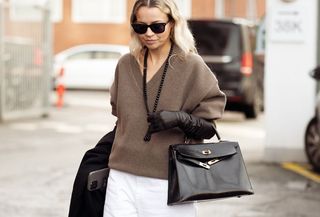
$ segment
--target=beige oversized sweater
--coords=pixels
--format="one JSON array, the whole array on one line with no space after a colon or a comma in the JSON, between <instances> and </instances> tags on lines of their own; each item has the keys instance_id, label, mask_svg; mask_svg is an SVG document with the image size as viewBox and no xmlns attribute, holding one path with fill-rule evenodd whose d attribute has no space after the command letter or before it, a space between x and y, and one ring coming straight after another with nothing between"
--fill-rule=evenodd
<instances>
[{"instance_id":1,"label":"beige oversized sweater","mask_svg":"<svg viewBox=\"0 0 320 217\"><path fill-rule=\"evenodd\" d=\"M168 148L170 144L184 143L184 133L178 128L171 129L153 134L149 142L143 141L148 128L147 115L143 97L143 77L138 62L131 54L127 54L120 59L117 66L115 74L115 80L110 90L111 96L112 114L117 117L117 128L114 142L111 154L109 160L109 167L115 169L137 175L163 179L167 179L168 168ZM183 111L202 118L213 120L220 118L224 110L226 99L224 93L220 91L216 77L203 61L199 55L191 54L182 59L181 50L175 45L173 52L174 55L170 58L170 63L164 83L157 110ZM149 110L152 111L164 67L164 63L159 70L147 84Z\"/></svg>"}]
</instances>

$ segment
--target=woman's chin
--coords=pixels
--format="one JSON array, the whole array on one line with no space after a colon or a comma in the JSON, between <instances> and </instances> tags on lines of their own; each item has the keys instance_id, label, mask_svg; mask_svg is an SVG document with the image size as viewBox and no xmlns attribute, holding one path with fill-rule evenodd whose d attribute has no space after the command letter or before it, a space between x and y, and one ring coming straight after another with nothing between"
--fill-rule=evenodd
<instances>
[{"instance_id":1,"label":"woman's chin","mask_svg":"<svg viewBox=\"0 0 320 217\"><path fill-rule=\"evenodd\" d=\"M146 42L145 45L148 49L157 49L159 46L159 44L155 42Z\"/></svg>"}]
</instances>

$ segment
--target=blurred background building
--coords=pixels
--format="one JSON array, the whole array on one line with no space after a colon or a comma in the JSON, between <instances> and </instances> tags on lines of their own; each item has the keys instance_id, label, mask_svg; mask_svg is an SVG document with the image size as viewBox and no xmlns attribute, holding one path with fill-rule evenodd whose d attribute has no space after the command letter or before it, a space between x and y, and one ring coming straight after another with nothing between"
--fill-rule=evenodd
<instances>
[{"instance_id":1,"label":"blurred background building","mask_svg":"<svg viewBox=\"0 0 320 217\"><path fill-rule=\"evenodd\" d=\"M130 30L129 17L135 0L27 0L0 0L0 44L0 49L2 53L0 61L1 70L0 77L0 120L23 117L30 114L47 115L50 100L49 96L52 85L52 74L54 62L54 55L76 45L87 44L110 44L127 45L130 39ZM265 0L175 0L183 15L188 19L205 19L241 17L256 22L260 21L265 12Z\"/></svg>"},{"instance_id":2,"label":"blurred background building","mask_svg":"<svg viewBox=\"0 0 320 217\"><path fill-rule=\"evenodd\" d=\"M130 38L129 18L134 0L71 0L56 0L51 1L52 15L54 26L54 53L59 52L75 45L88 43L127 44ZM176 0L178 6L186 18L199 19L209 19L227 17L238 17L247 18L254 21L258 21L265 13L265 0Z\"/></svg>"}]
</instances>

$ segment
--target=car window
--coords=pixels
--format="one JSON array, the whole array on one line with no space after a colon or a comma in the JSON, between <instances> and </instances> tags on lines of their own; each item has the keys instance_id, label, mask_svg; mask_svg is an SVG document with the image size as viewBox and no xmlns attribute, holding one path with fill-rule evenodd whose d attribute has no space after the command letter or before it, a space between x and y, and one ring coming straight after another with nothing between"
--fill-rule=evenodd
<instances>
[{"instance_id":1,"label":"car window","mask_svg":"<svg viewBox=\"0 0 320 217\"><path fill-rule=\"evenodd\" d=\"M68 61L81 60L85 60L92 59L93 55L93 52L91 51L87 51L85 52L81 52L71 55L67 58Z\"/></svg>"},{"instance_id":2,"label":"car window","mask_svg":"<svg viewBox=\"0 0 320 217\"><path fill-rule=\"evenodd\" d=\"M96 59L119 59L121 55L119 52L107 51L98 51L94 52L93 58Z\"/></svg>"},{"instance_id":3,"label":"car window","mask_svg":"<svg viewBox=\"0 0 320 217\"><path fill-rule=\"evenodd\" d=\"M195 39L197 48L200 55L221 55L236 56L240 56L241 50L241 30L240 26L233 24L218 22L204 22L190 21L189 24Z\"/></svg>"}]
</instances>

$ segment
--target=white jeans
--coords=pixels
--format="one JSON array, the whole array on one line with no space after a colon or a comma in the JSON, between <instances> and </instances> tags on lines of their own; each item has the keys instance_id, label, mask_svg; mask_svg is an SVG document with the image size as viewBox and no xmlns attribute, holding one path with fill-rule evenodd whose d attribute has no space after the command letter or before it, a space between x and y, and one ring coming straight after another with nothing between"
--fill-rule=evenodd
<instances>
[{"instance_id":1,"label":"white jeans","mask_svg":"<svg viewBox=\"0 0 320 217\"><path fill-rule=\"evenodd\" d=\"M169 206L167 204L167 195L168 181L166 180L152 178L139 176L111 169L109 174L108 183L104 208L104 217L196 217L196 209L194 204L188 204Z\"/></svg>"}]
</instances>

